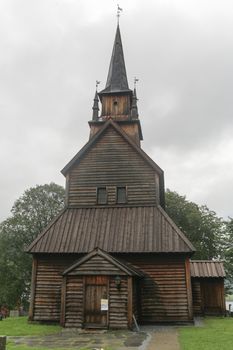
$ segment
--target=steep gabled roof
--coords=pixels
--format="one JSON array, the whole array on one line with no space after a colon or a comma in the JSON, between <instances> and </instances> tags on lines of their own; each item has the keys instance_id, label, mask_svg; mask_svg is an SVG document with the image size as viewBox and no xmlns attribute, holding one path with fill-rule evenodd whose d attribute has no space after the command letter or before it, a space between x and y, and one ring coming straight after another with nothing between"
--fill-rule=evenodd
<instances>
[{"instance_id":1,"label":"steep gabled roof","mask_svg":"<svg viewBox=\"0 0 233 350\"><path fill-rule=\"evenodd\" d=\"M113 127L117 133L120 134L125 141L132 146L132 147L156 172L159 176L160 186L159 185L160 191L160 204L163 208L165 206L164 189L164 173L162 169L130 138L118 124L111 119L110 119L104 123L102 127L81 149L71 160L60 172L65 176L73 166L77 164L85 155L95 144L104 134L107 128Z\"/></svg>"},{"instance_id":2,"label":"steep gabled roof","mask_svg":"<svg viewBox=\"0 0 233 350\"><path fill-rule=\"evenodd\" d=\"M190 260L191 277L196 278L222 278L226 277L224 266L222 261L199 260L198 260Z\"/></svg>"},{"instance_id":3,"label":"steep gabled roof","mask_svg":"<svg viewBox=\"0 0 233 350\"><path fill-rule=\"evenodd\" d=\"M115 129L125 140L125 141L129 143L136 152L160 175L162 175L163 171L146 153L139 147L137 145L118 125L118 124L111 119L109 119L97 133L87 142L84 146L71 160L61 171L62 175L66 175L68 172L85 154L102 136L107 128L111 127Z\"/></svg>"},{"instance_id":4,"label":"steep gabled roof","mask_svg":"<svg viewBox=\"0 0 233 350\"><path fill-rule=\"evenodd\" d=\"M73 264L63 272L63 275L70 275L83 274L83 271L85 271L85 274L95 274L95 270L99 276L100 273L105 275L111 274L121 274L125 275L142 277L143 273L131 265L113 257L106 252L97 247ZM85 265L89 265L86 270ZM90 263L92 264L92 268L90 268ZM106 266L106 262L109 264Z\"/></svg>"},{"instance_id":5,"label":"steep gabled roof","mask_svg":"<svg viewBox=\"0 0 233 350\"><path fill-rule=\"evenodd\" d=\"M160 206L145 206L103 207L98 207L88 208L68 208L60 214L53 223L46 228L32 243L28 248L28 252L33 253L87 253L97 247L109 253L186 253L191 254L195 249L191 243L184 235L168 216Z\"/></svg>"}]
</instances>

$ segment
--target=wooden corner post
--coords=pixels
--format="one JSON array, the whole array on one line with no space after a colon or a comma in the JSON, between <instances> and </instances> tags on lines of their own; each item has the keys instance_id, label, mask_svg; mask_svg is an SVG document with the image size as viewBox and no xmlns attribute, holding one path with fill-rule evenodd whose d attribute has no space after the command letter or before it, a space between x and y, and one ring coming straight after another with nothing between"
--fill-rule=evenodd
<instances>
[{"instance_id":1,"label":"wooden corner post","mask_svg":"<svg viewBox=\"0 0 233 350\"><path fill-rule=\"evenodd\" d=\"M65 322L66 306L66 283L67 277L65 276L64 275L62 280L61 295L61 311L60 320L60 324L63 328L65 326Z\"/></svg>"},{"instance_id":2,"label":"wooden corner post","mask_svg":"<svg viewBox=\"0 0 233 350\"><path fill-rule=\"evenodd\" d=\"M130 277L132 276L128 277L128 311L127 309L128 313L128 326L131 330L132 326L133 312L133 290L132 281L132 277Z\"/></svg>"},{"instance_id":3,"label":"wooden corner post","mask_svg":"<svg viewBox=\"0 0 233 350\"><path fill-rule=\"evenodd\" d=\"M37 264L38 266L37 259L34 257L33 256L32 269L31 287L30 301L29 314L29 321L32 321L34 316L34 311L35 297L36 289L37 271Z\"/></svg>"},{"instance_id":4,"label":"wooden corner post","mask_svg":"<svg viewBox=\"0 0 233 350\"><path fill-rule=\"evenodd\" d=\"M193 310L192 293L191 278L190 265L190 261L188 257L187 257L185 261L185 267L186 285L187 292L188 310L188 316L189 320L193 320Z\"/></svg>"}]
</instances>

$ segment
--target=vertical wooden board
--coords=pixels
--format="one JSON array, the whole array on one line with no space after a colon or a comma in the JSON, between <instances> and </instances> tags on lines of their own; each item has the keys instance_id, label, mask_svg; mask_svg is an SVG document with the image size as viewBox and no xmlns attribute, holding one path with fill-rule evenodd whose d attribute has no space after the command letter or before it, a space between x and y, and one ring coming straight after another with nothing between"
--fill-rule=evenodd
<instances>
[{"instance_id":1,"label":"vertical wooden board","mask_svg":"<svg viewBox=\"0 0 233 350\"><path fill-rule=\"evenodd\" d=\"M224 314L223 309L223 299L224 301L223 292L223 287L222 280L224 279L218 278L205 278L201 279L201 285L203 302L203 306L205 315L220 315Z\"/></svg>"},{"instance_id":2,"label":"vertical wooden board","mask_svg":"<svg viewBox=\"0 0 233 350\"><path fill-rule=\"evenodd\" d=\"M225 297L224 284L224 280L223 277L220 281L221 298L221 310L223 315L227 314L226 313L226 302Z\"/></svg>"},{"instance_id":3,"label":"vertical wooden board","mask_svg":"<svg viewBox=\"0 0 233 350\"><path fill-rule=\"evenodd\" d=\"M32 268L31 286L30 303L29 314L29 318L30 322L32 319L33 321L34 311L35 293L36 289L37 265L37 260L35 256L33 257Z\"/></svg>"},{"instance_id":4,"label":"vertical wooden board","mask_svg":"<svg viewBox=\"0 0 233 350\"><path fill-rule=\"evenodd\" d=\"M107 324L108 318L108 310L101 310L101 299L108 299L108 276L85 276L85 290L84 323L85 327L92 327L105 328L109 325Z\"/></svg>"},{"instance_id":5,"label":"vertical wooden board","mask_svg":"<svg viewBox=\"0 0 233 350\"><path fill-rule=\"evenodd\" d=\"M133 310L133 290L132 281L132 277L128 277L128 311L127 309L128 317L128 326L131 330L132 326Z\"/></svg>"},{"instance_id":6,"label":"vertical wooden board","mask_svg":"<svg viewBox=\"0 0 233 350\"><path fill-rule=\"evenodd\" d=\"M63 276L62 282L61 297L61 315L60 322L61 326L64 326L65 324L66 305L66 286L67 280L66 276Z\"/></svg>"},{"instance_id":7,"label":"vertical wooden board","mask_svg":"<svg viewBox=\"0 0 233 350\"><path fill-rule=\"evenodd\" d=\"M186 280L187 294L188 308L189 320L193 320L193 306L192 293L191 280L190 263L189 257L187 257L185 261L185 270Z\"/></svg>"}]
</instances>

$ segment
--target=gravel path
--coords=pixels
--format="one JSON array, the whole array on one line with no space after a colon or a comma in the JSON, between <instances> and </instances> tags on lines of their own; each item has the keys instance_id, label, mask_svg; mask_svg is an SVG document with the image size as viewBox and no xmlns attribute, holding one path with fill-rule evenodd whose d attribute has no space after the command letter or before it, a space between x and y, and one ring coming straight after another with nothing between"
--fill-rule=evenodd
<instances>
[{"instance_id":1,"label":"gravel path","mask_svg":"<svg viewBox=\"0 0 233 350\"><path fill-rule=\"evenodd\" d=\"M143 333L144 332L149 335L149 336L140 348L140 350L180 350L180 347L178 339L178 328L174 326L144 326L140 327L140 329Z\"/></svg>"}]
</instances>

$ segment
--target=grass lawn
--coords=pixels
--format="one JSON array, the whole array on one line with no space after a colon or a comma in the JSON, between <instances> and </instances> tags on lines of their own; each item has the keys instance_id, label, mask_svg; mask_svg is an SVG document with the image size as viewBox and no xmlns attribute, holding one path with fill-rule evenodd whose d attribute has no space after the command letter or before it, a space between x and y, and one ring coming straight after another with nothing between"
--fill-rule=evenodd
<instances>
[{"instance_id":1,"label":"grass lawn","mask_svg":"<svg viewBox=\"0 0 233 350\"><path fill-rule=\"evenodd\" d=\"M61 329L61 327L57 325L48 325L32 324L28 323L27 318L28 317L10 317L0 321L0 335L13 336L15 336L46 335L59 332Z\"/></svg>"},{"instance_id":2,"label":"grass lawn","mask_svg":"<svg viewBox=\"0 0 233 350\"><path fill-rule=\"evenodd\" d=\"M31 324L27 322L27 317L14 317L8 318L0 322L0 335L15 336L20 336L47 335L59 332L62 327L55 325L49 325ZM48 350L48 348L36 347L31 348L25 345L15 345L12 340L8 340L7 345L7 350ZM59 350L63 350L60 347ZM57 348L52 350L58 350Z\"/></svg>"},{"instance_id":3,"label":"grass lawn","mask_svg":"<svg viewBox=\"0 0 233 350\"><path fill-rule=\"evenodd\" d=\"M181 346L181 350L228 350L233 349L233 318L207 318L205 321L205 327L195 328L194 327L180 328L179 333L179 339Z\"/></svg>"}]
</instances>

